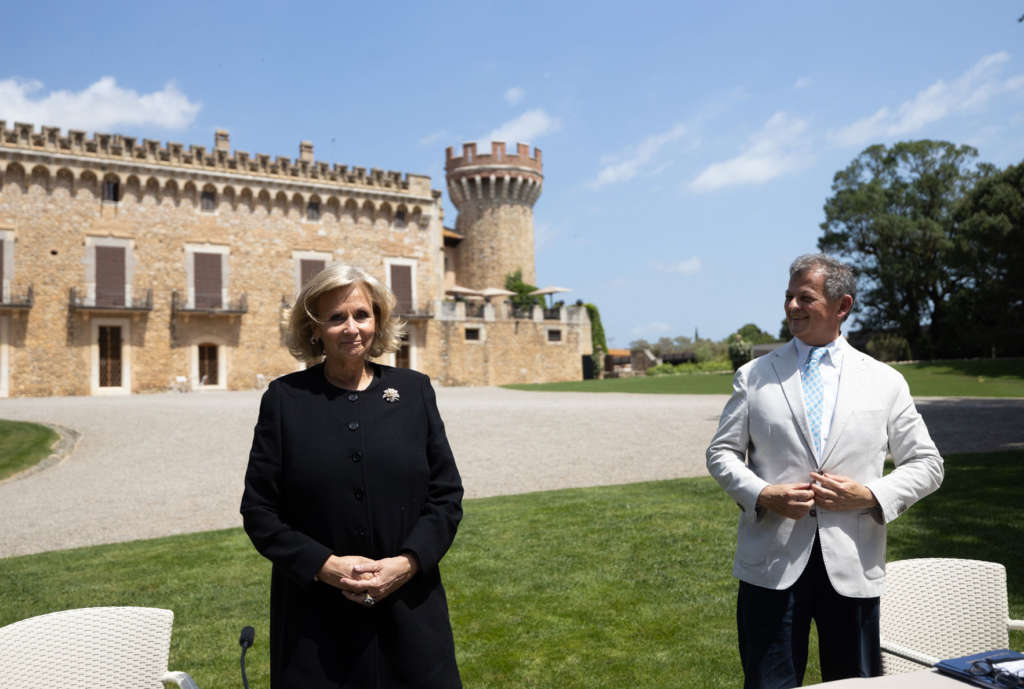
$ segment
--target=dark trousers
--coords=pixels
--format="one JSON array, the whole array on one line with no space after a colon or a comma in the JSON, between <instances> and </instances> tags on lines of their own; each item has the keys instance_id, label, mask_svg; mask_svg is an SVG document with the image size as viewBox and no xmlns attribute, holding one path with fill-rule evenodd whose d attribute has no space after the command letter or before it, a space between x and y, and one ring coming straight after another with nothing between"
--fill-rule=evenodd
<instances>
[{"instance_id":1,"label":"dark trousers","mask_svg":"<svg viewBox=\"0 0 1024 689\"><path fill-rule=\"evenodd\" d=\"M807 567L793 586L783 590L767 589L740 581L737 608L740 655L745 677L744 689L786 689L802 685L808 654L808 641L811 619L815 621L818 631L820 666L823 681L857 677L872 677L881 675L879 629L879 598L850 598L838 594L829 582L817 537Z\"/></svg>"}]
</instances>

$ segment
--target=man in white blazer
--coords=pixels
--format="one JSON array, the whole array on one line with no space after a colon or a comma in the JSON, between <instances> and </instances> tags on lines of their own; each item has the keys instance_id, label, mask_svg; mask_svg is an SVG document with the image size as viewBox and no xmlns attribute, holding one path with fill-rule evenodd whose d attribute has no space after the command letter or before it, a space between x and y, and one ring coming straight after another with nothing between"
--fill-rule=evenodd
<instances>
[{"instance_id":1,"label":"man in white blazer","mask_svg":"<svg viewBox=\"0 0 1024 689\"><path fill-rule=\"evenodd\" d=\"M944 464L899 372L850 347L839 330L852 307L857 286L852 269L825 254L808 254L793 261L784 307L793 341L741 367L735 375L732 394L721 415L719 427L707 451L707 469L741 509L733 574L740 580L737 607L740 654L747 689L796 687L802 685L811 619L817 625L823 681L880 674L878 603L884 585L886 524L941 485ZM883 476L885 455L893 456L895 470Z\"/></svg>"}]
</instances>

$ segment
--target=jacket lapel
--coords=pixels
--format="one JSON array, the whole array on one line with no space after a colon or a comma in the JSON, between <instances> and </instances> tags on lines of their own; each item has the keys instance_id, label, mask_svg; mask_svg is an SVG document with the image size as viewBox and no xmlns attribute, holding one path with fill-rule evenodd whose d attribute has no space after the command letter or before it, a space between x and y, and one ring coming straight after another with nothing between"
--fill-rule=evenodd
<instances>
[{"instance_id":1,"label":"jacket lapel","mask_svg":"<svg viewBox=\"0 0 1024 689\"><path fill-rule=\"evenodd\" d=\"M771 362L780 383L783 393L795 422L802 436L811 459L811 464L815 466L813 444L802 399L802 393L799 372L798 351L795 343L792 339L789 344L775 351Z\"/></svg>"},{"instance_id":2,"label":"jacket lapel","mask_svg":"<svg viewBox=\"0 0 1024 689\"><path fill-rule=\"evenodd\" d=\"M831 428L823 450L820 466L824 468L853 414L857 392L858 380L863 376L859 375L861 360L859 352L844 342L839 346L844 347L835 409Z\"/></svg>"}]
</instances>

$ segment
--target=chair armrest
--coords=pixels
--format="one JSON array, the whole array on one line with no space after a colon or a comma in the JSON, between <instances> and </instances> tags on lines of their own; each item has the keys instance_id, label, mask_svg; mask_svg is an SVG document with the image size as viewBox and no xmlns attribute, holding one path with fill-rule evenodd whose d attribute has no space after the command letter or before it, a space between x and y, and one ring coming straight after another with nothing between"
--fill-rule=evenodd
<instances>
[{"instance_id":1,"label":"chair armrest","mask_svg":"<svg viewBox=\"0 0 1024 689\"><path fill-rule=\"evenodd\" d=\"M1008 621L1008 629L1015 630L1024 630L1024 620L1016 620L1012 619Z\"/></svg>"},{"instance_id":2,"label":"chair armrest","mask_svg":"<svg viewBox=\"0 0 1024 689\"><path fill-rule=\"evenodd\" d=\"M940 659L912 649L897 643L888 641L883 639L880 644L882 651L922 665L930 668L942 660Z\"/></svg>"},{"instance_id":3,"label":"chair armrest","mask_svg":"<svg viewBox=\"0 0 1024 689\"><path fill-rule=\"evenodd\" d=\"M160 678L165 688L169 689L173 687L177 687L181 689L200 689L188 672L174 671L168 671Z\"/></svg>"}]
</instances>

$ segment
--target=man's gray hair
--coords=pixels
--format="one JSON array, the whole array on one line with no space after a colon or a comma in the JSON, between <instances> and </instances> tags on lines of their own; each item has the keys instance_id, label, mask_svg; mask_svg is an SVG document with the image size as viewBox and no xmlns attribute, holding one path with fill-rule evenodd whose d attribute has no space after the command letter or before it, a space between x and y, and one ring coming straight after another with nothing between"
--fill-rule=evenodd
<instances>
[{"instance_id":1,"label":"man's gray hair","mask_svg":"<svg viewBox=\"0 0 1024 689\"><path fill-rule=\"evenodd\" d=\"M824 291L827 299L834 300L841 298L845 293L856 299L856 277L851 267L826 254L820 253L799 255L790 266L790 278L800 274L819 270L825 274Z\"/></svg>"}]
</instances>

